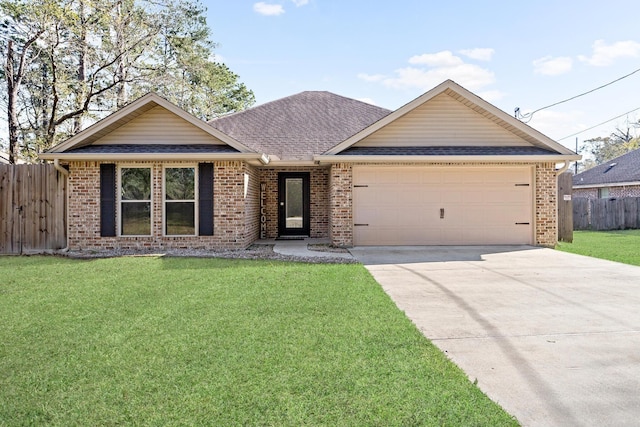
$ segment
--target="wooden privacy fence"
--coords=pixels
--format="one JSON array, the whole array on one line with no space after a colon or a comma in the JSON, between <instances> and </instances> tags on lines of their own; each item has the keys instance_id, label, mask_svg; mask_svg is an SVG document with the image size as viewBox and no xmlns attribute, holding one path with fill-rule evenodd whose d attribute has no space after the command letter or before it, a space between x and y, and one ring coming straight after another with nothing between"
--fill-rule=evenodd
<instances>
[{"instance_id":1,"label":"wooden privacy fence","mask_svg":"<svg viewBox=\"0 0 640 427\"><path fill-rule=\"evenodd\" d=\"M573 205L574 229L578 230L606 230L629 229L636 229L640 228L640 198L636 197L626 197L628 198L605 199L574 198Z\"/></svg>"},{"instance_id":2,"label":"wooden privacy fence","mask_svg":"<svg viewBox=\"0 0 640 427\"><path fill-rule=\"evenodd\" d=\"M558 176L558 199L557 203L558 211L558 241L567 242L571 243L573 240L573 227L572 189L573 177L571 173L565 172Z\"/></svg>"},{"instance_id":3,"label":"wooden privacy fence","mask_svg":"<svg viewBox=\"0 0 640 427\"><path fill-rule=\"evenodd\" d=\"M0 165L0 253L7 254L20 254L26 252L60 249L66 247L66 178L56 170L53 165L44 164L26 165Z\"/></svg>"}]
</instances>

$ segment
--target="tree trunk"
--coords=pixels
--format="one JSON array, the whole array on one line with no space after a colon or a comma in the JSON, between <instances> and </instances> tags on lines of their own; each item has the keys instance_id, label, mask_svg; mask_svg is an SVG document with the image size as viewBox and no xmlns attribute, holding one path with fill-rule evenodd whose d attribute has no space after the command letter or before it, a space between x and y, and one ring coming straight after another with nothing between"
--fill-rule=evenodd
<instances>
[{"instance_id":1,"label":"tree trunk","mask_svg":"<svg viewBox=\"0 0 640 427\"><path fill-rule=\"evenodd\" d=\"M5 67L5 72L8 96L7 99L7 114L9 137L9 163L13 164L17 163L19 151L18 130L17 107L18 86L19 86L15 80L15 62L13 44L13 40L9 39L7 43L7 53Z\"/></svg>"}]
</instances>

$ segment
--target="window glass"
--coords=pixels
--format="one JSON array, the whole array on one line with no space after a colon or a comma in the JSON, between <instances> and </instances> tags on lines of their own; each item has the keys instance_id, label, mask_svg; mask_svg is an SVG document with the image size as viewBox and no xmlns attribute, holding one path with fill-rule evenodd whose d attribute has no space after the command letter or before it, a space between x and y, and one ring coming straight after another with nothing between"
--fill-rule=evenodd
<instances>
[{"instance_id":1,"label":"window glass","mask_svg":"<svg viewBox=\"0 0 640 427\"><path fill-rule=\"evenodd\" d=\"M196 212L195 205L195 168L191 167L179 167L174 168L165 168L165 175L164 195L165 203L165 235L196 235L196 225L195 216Z\"/></svg>"},{"instance_id":2,"label":"window glass","mask_svg":"<svg viewBox=\"0 0 640 427\"><path fill-rule=\"evenodd\" d=\"M120 231L121 235L151 235L151 168L120 168Z\"/></svg>"},{"instance_id":3,"label":"window glass","mask_svg":"<svg viewBox=\"0 0 640 427\"><path fill-rule=\"evenodd\" d=\"M151 235L150 220L150 202L130 202L128 203L122 203L122 214L121 235Z\"/></svg>"},{"instance_id":4,"label":"window glass","mask_svg":"<svg viewBox=\"0 0 640 427\"><path fill-rule=\"evenodd\" d=\"M121 200L150 200L151 196L151 172L150 168L121 168Z\"/></svg>"},{"instance_id":5,"label":"window glass","mask_svg":"<svg viewBox=\"0 0 640 427\"><path fill-rule=\"evenodd\" d=\"M167 168L165 172L165 176L166 200L191 200L195 199L194 195L195 191L195 168Z\"/></svg>"}]
</instances>

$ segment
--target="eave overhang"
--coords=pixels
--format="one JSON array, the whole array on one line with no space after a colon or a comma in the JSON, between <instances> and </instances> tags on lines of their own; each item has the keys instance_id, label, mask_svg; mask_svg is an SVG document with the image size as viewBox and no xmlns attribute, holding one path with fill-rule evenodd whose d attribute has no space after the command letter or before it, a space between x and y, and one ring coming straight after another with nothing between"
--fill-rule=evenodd
<instances>
[{"instance_id":1,"label":"eave overhang","mask_svg":"<svg viewBox=\"0 0 640 427\"><path fill-rule=\"evenodd\" d=\"M487 163L497 163L504 162L515 163L566 162L579 160L581 155L559 155L535 155L531 156L513 155L474 155L462 156L458 155L446 156L397 156L391 155L387 156L355 155L322 155L314 156L314 160L320 164L341 163L470 163L474 162Z\"/></svg>"},{"instance_id":2,"label":"eave overhang","mask_svg":"<svg viewBox=\"0 0 640 427\"><path fill-rule=\"evenodd\" d=\"M263 154L255 153L142 153L138 154L126 153L66 153L41 153L39 157L44 160L61 161L65 162L78 161L129 161L133 162L138 161L213 161L217 160L228 161L246 161L250 163L260 164L264 165L269 163L269 157Z\"/></svg>"}]
</instances>

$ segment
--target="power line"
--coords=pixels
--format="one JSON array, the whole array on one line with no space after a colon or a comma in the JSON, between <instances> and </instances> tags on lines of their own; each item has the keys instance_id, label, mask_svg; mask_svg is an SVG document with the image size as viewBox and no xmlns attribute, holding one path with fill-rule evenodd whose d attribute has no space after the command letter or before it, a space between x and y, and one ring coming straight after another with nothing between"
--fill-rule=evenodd
<instances>
[{"instance_id":1,"label":"power line","mask_svg":"<svg viewBox=\"0 0 640 427\"><path fill-rule=\"evenodd\" d=\"M631 76L636 73L640 72L640 67L630 73L616 79L610 82L588 91L569 98L540 108L529 113L523 114L520 113L520 109L518 106L515 110L515 117L527 124L532 118L533 114L542 110L550 108L558 105L578 98L594 92L598 90L602 89L615 83Z\"/></svg>"},{"instance_id":2,"label":"power line","mask_svg":"<svg viewBox=\"0 0 640 427\"><path fill-rule=\"evenodd\" d=\"M640 107L634 109L615 117L598 124L578 132L559 139L555 141L561 141L568 138L573 137L585 132L596 128L607 123L622 117L636 111L640 110Z\"/></svg>"}]
</instances>

